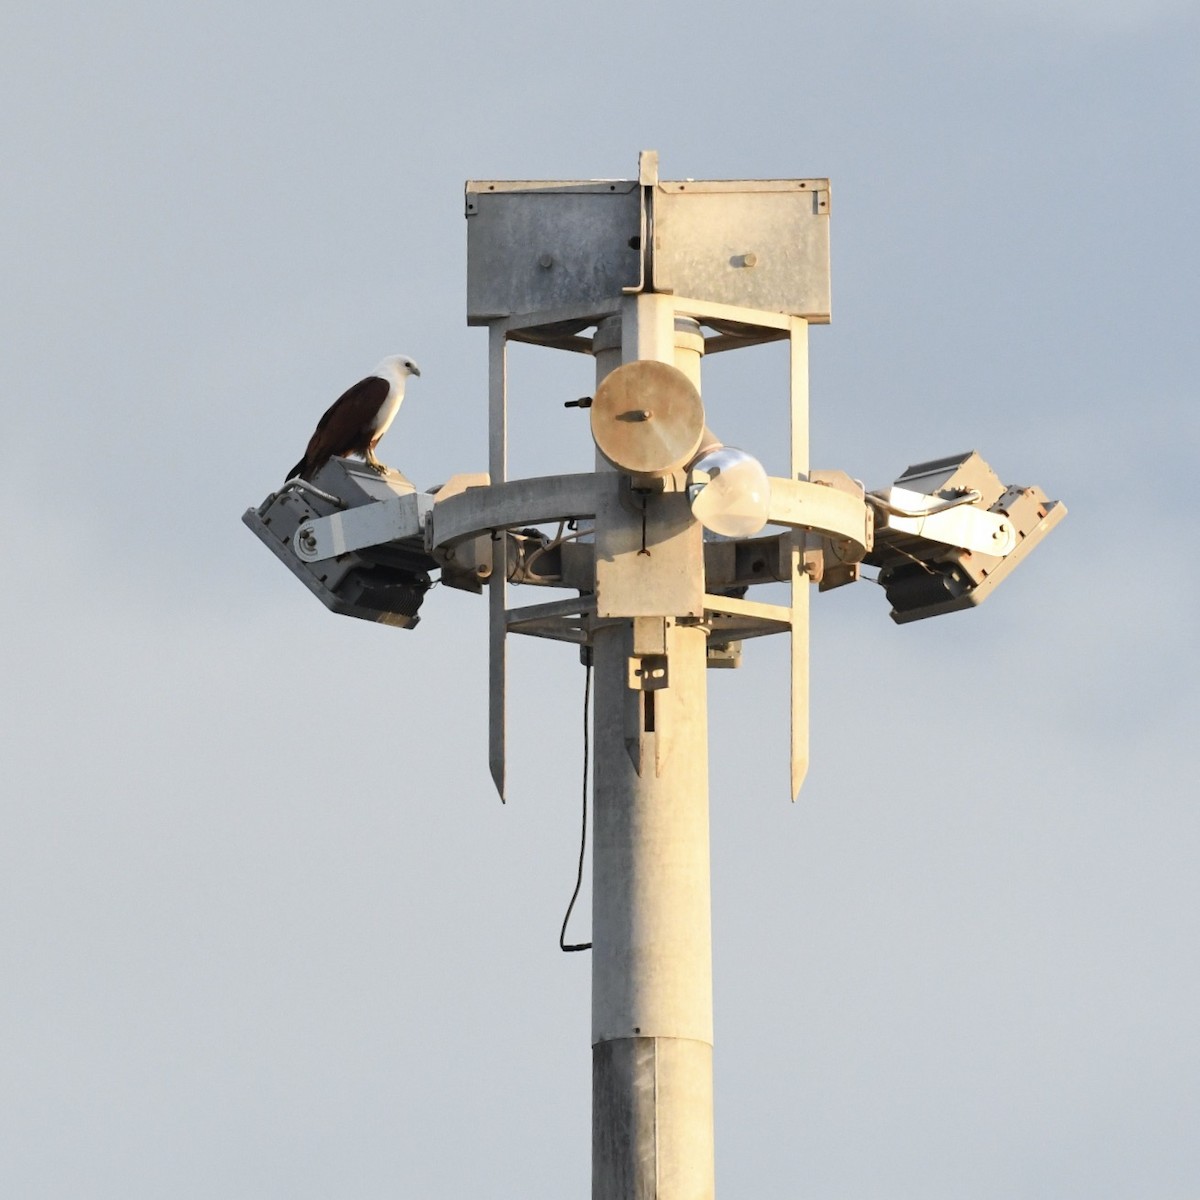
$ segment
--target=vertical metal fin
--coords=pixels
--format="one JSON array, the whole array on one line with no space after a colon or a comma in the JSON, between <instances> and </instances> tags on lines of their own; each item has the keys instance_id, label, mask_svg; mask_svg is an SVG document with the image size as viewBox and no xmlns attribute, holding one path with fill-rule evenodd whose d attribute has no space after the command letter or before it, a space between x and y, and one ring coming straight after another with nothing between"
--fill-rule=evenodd
<instances>
[{"instance_id":1,"label":"vertical metal fin","mask_svg":"<svg viewBox=\"0 0 1200 1200\"><path fill-rule=\"evenodd\" d=\"M642 763L645 756L645 741L648 736L652 739L653 735L647 735L640 730L634 735L625 739L626 750L636 773L640 777L642 773Z\"/></svg>"},{"instance_id":2,"label":"vertical metal fin","mask_svg":"<svg viewBox=\"0 0 1200 1200\"><path fill-rule=\"evenodd\" d=\"M797 799L808 770L809 760L809 604L810 594L808 577L801 572L803 534L793 534L791 598L790 669L791 713L791 797L793 802Z\"/></svg>"},{"instance_id":3,"label":"vertical metal fin","mask_svg":"<svg viewBox=\"0 0 1200 1200\"><path fill-rule=\"evenodd\" d=\"M795 802L809 768L809 578L802 572L804 535L797 533L792 536L791 557L791 619L790 652L791 732L791 799ZM794 317L789 326L791 476L795 479L806 479L809 471L808 392L808 321Z\"/></svg>"},{"instance_id":4,"label":"vertical metal fin","mask_svg":"<svg viewBox=\"0 0 1200 1200\"><path fill-rule=\"evenodd\" d=\"M505 542L501 536L493 540L493 572L489 587L489 765L492 778L502 803L506 802L505 786L506 716L506 592L504 552Z\"/></svg>"},{"instance_id":5,"label":"vertical metal fin","mask_svg":"<svg viewBox=\"0 0 1200 1200\"><path fill-rule=\"evenodd\" d=\"M489 588L489 767L493 781L502 802L506 802L505 786L506 778L506 640L507 544L504 535L492 540L492 572ZM505 482L507 477L506 347L507 331L502 322L489 325L489 473L493 484Z\"/></svg>"},{"instance_id":6,"label":"vertical metal fin","mask_svg":"<svg viewBox=\"0 0 1200 1200\"><path fill-rule=\"evenodd\" d=\"M629 689L623 699L626 750L636 773L640 778L643 773L643 764L647 762L653 751L654 734L647 731L646 692L640 689L636 690Z\"/></svg>"}]
</instances>

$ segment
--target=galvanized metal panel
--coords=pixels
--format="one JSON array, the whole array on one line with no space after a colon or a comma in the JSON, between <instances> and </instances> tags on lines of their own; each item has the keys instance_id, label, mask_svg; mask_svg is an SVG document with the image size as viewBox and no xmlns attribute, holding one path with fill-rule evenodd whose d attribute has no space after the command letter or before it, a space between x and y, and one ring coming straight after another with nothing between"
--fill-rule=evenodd
<instances>
[{"instance_id":1,"label":"galvanized metal panel","mask_svg":"<svg viewBox=\"0 0 1200 1200\"><path fill-rule=\"evenodd\" d=\"M820 324L830 320L829 184L827 179L791 180L675 181L644 190L636 181L469 181L466 186L468 229L468 324L482 324L517 314L533 314L559 309L582 309L586 317L626 292L645 290L794 315ZM652 197L653 244L647 257L653 276L644 279L642 241L648 233L643 191Z\"/></svg>"},{"instance_id":2,"label":"galvanized metal panel","mask_svg":"<svg viewBox=\"0 0 1200 1200\"><path fill-rule=\"evenodd\" d=\"M508 315L604 302L621 295L624 288L639 284L641 260L641 190L635 181L536 182L532 181L469 181L466 186L466 213L468 220L467 323L480 324Z\"/></svg>"},{"instance_id":3,"label":"galvanized metal panel","mask_svg":"<svg viewBox=\"0 0 1200 1200\"><path fill-rule=\"evenodd\" d=\"M821 324L830 320L829 180L823 179L800 180L682 181L660 183L653 196L654 243L652 289L757 309L784 312Z\"/></svg>"},{"instance_id":4,"label":"galvanized metal panel","mask_svg":"<svg viewBox=\"0 0 1200 1200\"><path fill-rule=\"evenodd\" d=\"M597 614L601 617L666 616L700 616L703 611L703 529L693 518L685 494L665 495L653 493L639 496L628 487L628 479L613 473L611 486L600 489L596 530L596 588Z\"/></svg>"}]
</instances>

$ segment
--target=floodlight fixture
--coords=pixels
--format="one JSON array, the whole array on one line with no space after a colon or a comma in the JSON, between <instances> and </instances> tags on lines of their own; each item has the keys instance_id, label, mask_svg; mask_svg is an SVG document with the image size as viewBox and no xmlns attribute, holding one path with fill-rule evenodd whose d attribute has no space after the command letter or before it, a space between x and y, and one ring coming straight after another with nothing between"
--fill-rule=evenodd
<instances>
[{"instance_id":1,"label":"floodlight fixture","mask_svg":"<svg viewBox=\"0 0 1200 1200\"><path fill-rule=\"evenodd\" d=\"M304 585L333 612L406 629L416 627L423 598L433 584L435 571L446 586L479 593L491 571L490 543L483 537L432 552L425 536L434 504L473 486L486 485L487 475L459 475L427 493L418 490L407 477L393 468L381 473L363 462L335 457L323 465L309 482L295 477L243 515L243 521Z\"/></svg>"},{"instance_id":2,"label":"floodlight fixture","mask_svg":"<svg viewBox=\"0 0 1200 1200\"><path fill-rule=\"evenodd\" d=\"M973 451L910 466L890 488L865 494L874 512L875 540L866 562L879 568L878 580L892 606L892 620L902 624L979 605L1067 513L1064 503L1052 501L1037 487L1004 484L977 452Z\"/></svg>"},{"instance_id":3,"label":"floodlight fixture","mask_svg":"<svg viewBox=\"0 0 1200 1200\"><path fill-rule=\"evenodd\" d=\"M389 471L385 476L362 463L333 457L309 481L293 478L259 506L244 513L243 522L332 612L409 629L418 624L421 604L432 583L431 573L439 564L426 552L421 527L431 505L399 471ZM348 517L368 511L374 519L365 536L345 538Z\"/></svg>"}]
</instances>

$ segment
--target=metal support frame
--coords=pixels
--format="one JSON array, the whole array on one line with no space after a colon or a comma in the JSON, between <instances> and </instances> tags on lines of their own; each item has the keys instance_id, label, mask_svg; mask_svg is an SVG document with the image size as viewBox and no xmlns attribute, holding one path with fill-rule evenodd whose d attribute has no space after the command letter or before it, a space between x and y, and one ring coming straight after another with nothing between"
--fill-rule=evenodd
<instances>
[{"instance_id":1,"label":"metal support frame","mask_svg":"<svg viewBox=\"0 0 1200 1200\"><path fill-rule=\"evenodd\" d=\"M434 509L432 544L474 535L486 520L495 547L490 588L490 760L493 779L504 798L504 663L508 630L590 645L596 674L593 888L593 1199L712 1197L714 1186L712 1099L712 1009L707 788L706 671L710 631L721 643L783 631L790 633L791 795L801 786L808 760L808 578L803 569L809 529L816 528L867 551L871 519L861 499L808 484L808 319L827 319L827 181L757 184L753 245L728 259L724 219L734 185L659 185L656 154L641 158L637 184L467 185L467 215L474 223L469 288L470 319L489 325L491 487L486 498L465 493ZM705 592L705 545L681 487L640 490L640 505L599 453L589 501L584 480L558 480L557 516L593 519L593 594L510 611L506 599L508 561L499 532L524 517L548 518L548 480L508 486L504 473L505 411L504 346L510 338L596 356L598 382L619 364L650 360L680 367L700 389L699 355L780 339L789 340L790 478L777 481L771 518L788 527L786 560L791 596L787 607ZM780 214L820 233L808 275L759 276L755 285L795 297L812 311L731 304L772 242ZM571 264L583 236L590 265L580 277L628 281L572 300ZM689 256L698 239L717 247L703 262ZM493 199L531 191L532 207ZM688 280L712 291L708 298L688 295ZM543 244L532 273L523 255ZM811 218L796 205L811 198Z\"/></svg>"},{"instance_id":2,"label":"metal support frame","mask_svg":"<svg viewBox=\"0 0 1200 1200\"><path fill-rule=\"evenodd\" d=\"M714 345L719 350L786 338L789 342L790 481L773 480L772 522L801 530L817 530L853 541L861 547L870 543L870 516L861 499L829 489L803 496L794 485L805 482L808 470L808 322L804 319L683 297L670 297L670 304L654 304L663 298L653 293L637 293L586 311L598 328L618 320L621 328L620 361L649 360L652 345L674 341L675 322L682 319L750 332L745 338L720 333L704 338L704 354ZM808 577L801 572L806 534L796 533L791 554L793 565L789 625L791 640L792 747L791 796L796 798L807 768L808 640ZM580 323L582 310L573 311L574 322L562 310L546 313L527 313L495 320L489 327L489 366L491 471L493 486L505 481L503 463L507 428L504 348L508 339L529 331ZM512 623L500 616L506 605L506 583L501 561L502 551L499 538L490 587L490 761L493 779L500 794L504 798L505 711L504 690L505 636ZM586 515L578 509L560 508L554 512L524 514L515 524ZM595 351L596 340L575 333L566 349ZM492 513L489 528L497 528L497 507L504 507L496 487L485 502ZM538 628L536 636L547 636L546 628Z\"/></svg>"}]
</instances>

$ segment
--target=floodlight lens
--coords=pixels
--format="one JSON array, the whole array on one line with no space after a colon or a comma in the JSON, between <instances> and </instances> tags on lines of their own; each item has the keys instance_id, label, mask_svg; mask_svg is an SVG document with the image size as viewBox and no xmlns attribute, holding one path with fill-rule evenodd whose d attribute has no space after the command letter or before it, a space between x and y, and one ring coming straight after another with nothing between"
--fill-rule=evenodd
<instances>
[{"instance_id":1,"label":"floodlight lens","mask_svg":"<svg viewBox=\"0 0 1200 1200\"><path fill-rule=\"evenodd\" d=\"M761 462L736 447L722 446L701 456L692 466L693 472L706 472L707 482L702 475L689 485L689 495L693 514L706 529L727 537L750 537L760 532L767 522L770 498L769 480Z\"/></svg>"}]
</instances>

